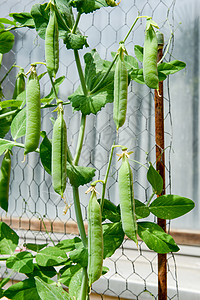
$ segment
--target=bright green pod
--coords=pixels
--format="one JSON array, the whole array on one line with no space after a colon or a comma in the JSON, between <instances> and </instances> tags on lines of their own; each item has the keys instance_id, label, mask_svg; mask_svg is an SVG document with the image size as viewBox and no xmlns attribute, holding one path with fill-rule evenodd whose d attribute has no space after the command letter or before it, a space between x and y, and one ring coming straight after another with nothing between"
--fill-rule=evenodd
<instances>
[{"instance_id":1,"label":"bright green pod","mask_svg":"<svg viewBox=\"0 0 200 300\"><path fill-rule=\"evenodd\" d=\"M13 97L11 98L15 99L17 98L17 96L25 90L25 78L24 69L22 68L21 67L17 75L17 77L15 82L15 86L13 94Z\"/></svg>"},{"instance_id":2,"label":"bright green pod","mask_svg":"<svg viewBox=\"0 0 200 300\"><path fill-rule=\"evenodd\" d=\"M145 37L143 55L143 71L144 81L146 85L150 88L154 89L158 89L159 85L158 71L157 68L157 61L158 45L157 38L156 34L152 25L149 25L145 32Z\"/></svg>"},{"instance_id":3,"label":"bright green pod","mask_svg":"<svg viewBox=\"0 0 200 300\"><path fill-rule=\"evenodd\" d=\"M128 88L128 73L123 59L120 54L116 65L114 76L114 93L113 114L113 119L116 125L117 130L123 125L126 119L127 104Z\"/></svg>"},{"instance_id":4,"label":"bright green pod","mask_svg":"<svg viewBox=\"0 0 200 300\"><path fill-rule=\"evenodd\" d=\"M119 170L118 176L119 192L120 206L122 225L124 233L137 244L138 243L137 238L137 225L135 211L134 193L133 186L133 175L132 171L130 167L129 160L127 156L126 151L124 151L122 155L122 162L121 166Z\"/></svg>"},{"instance_id":5,"label":"bright green pod","mask_svg":"<svg viewBox=\"0 0 200 300\"><path fill-rule=\"evenodd\" d=\"M98 203L96 194L95 190L92 190L92 191L89 202L88 209L88 270L87 268L88 274L89 286L91 286L95 281L99 279L102 274L103 256L103 240L102 221L101 208L99 203Z\"/></svg>"},{"instance_id":6,"label":"bright green pod","mask_svg":"<svg viewBox=\"0 0 200 300\"><path fill-rule=\"evenodd\" d=\"M59 67L59 33L57 19L55 10L54 6L50 3L50 16L45 35L45 54L46 64L48 72L51 76L55 77Z\"/></svg>"},{"instance_id":7,"label":"bright green pod","mask_svg":"<svg viewBox=\"0 0 200 300\"><path fill-rule=\"evenodd\" d=\"M7 213L8 209L9 191L9 186L11 167L11 159L9 151L7 151L4 156L4 157L2 161L0 172L0 207L6 211Z\"/></svg>"},{"instance_id":8,"label":"bright green pod","mask_svg":"<svg viewBox=\"0 0 200 300\"><path fill-rule=\"evenodd\" d=\"M67 167L67 131L66 124L63 117L63 113L64 112L60 111L58 117L55 122L54 125L53 129L52 146L52 175L53 187L55 191L56 192L63 197L64 192L66 188L67 172L66 165Z\"/></svg>"},{"instance_id":9,"label":"bright green pod","mask_svg":"<svg viewBox=\"0 0 200 300\"><path fill-rule=\"evenodd\" d=\"M25 144L25 148L24 155L25 155L30 152L32 152L36 150L39 144L40 137L41 121L40 97L40 86L35 67L33 67L31 71L27 85L26 92L26 129Z\"/></svg>"}]
</instances>

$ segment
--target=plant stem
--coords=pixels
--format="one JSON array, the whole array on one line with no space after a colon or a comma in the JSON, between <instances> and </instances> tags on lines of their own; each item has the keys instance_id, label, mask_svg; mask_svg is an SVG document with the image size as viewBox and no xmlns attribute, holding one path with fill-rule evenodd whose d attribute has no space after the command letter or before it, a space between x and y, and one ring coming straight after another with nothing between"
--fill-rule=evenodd
<instances>
[{"instance_id":1,"label":"plant stem","mask_svg":"<svg viewBox=\"0 0 200 300\"><path fill-rule=\"evenodd\" d=\"M79 57L78 50L74 50L74 54L77 67L80 79L83 92L86 97L88 93L88 92L84 76L83 71L81 65L80 59Z\"/></svg>"},{"instance_id":2,"label":"plant stem","mask_svg":"<svg viewBox=\"0 0 200 300\"><path fill-rule=\"evenodd\" d=\"M79 159L80 157L83 144L85 130L86 120L86 115L82 115L81 119L81 123L80 128L79 135L78 139L76 152L74 160L74 165L78 165Z\"/></svg>"},{"instance_id":3,"label":"plant stem","mask_svg":"<svg viewBox=\"0 0 200 300\"><path fill-rule=\"evenodd\" d=\"M107 182L110 169L113 155L114 148L117 146L113 145L112 145L109 159L108 166L107 168L105 177L102 190L102 195L100 204L101 206L101 210L103 211L104 200L106 187Z\"/></svg>"},{"instance_id":4,"label":"plant stem","mask_svg":"<svg viewBox=\"0 0 200 300\"><path fill-rule=\"evenodd\" d=\"M81 15L81 13L78 13L75 23L71 32L74 34L75 34L77 28Z\"/></svg>"},{"instance_id":5,"label":"plant stem","mask_svg":"<svg viewBox=\"0 0 200 300\"><path fill-rule=\"evenodd\" d=\"M14 67L16 65L12 65L11 67L5 75L0 82L0 86L6 78Z\"/></svg>"},{"instance_id":6,"label":"plant stem","mask_svg":"<svg viewBox=\"0 0 200 300\"><path fill-rule=\"evenodd\" d=\"M153 192L148 201L146 205L147 206L149 206L151 201L153 198L155 194L155 192Z\"/></svg>"},{"instance_id":7,"label":"plant stem","mask_svg":"<svg viewBox=\"0 0 200 300\"><path fill-rule=\"evenodd\" d=\"M136 23L137 23L138 19L143 18L148 18L148 16L138 16L133 23L133 24L129 30L123 41L124 44L130 34L132 30Z\"/></svg>"},{"instance_id":8,"label":"plant stem","mask_svg":"<svg viewBox=\"0 0 200 300\"><path fill-rule=\"evenodd\" d=\"M85 268L87 267L83 268L82 275L82 281L80 295L80 300L86 300L88 295L88 281L87 268Z\"/></svg>"},{"instance_id":9,"label":"plant stem","mask_svg":"<svg viewBox=\"0 0 200 300\"><path fill-rule=\"evenodd\" d=\"M93 94L97 91L99 87L103 82L106 78L111 70L113 66L116 61L117 57L118 57L119 53L117 52L110 66L105 74L102 78L90 93Z\"/></svg>"},{"instance_id":10,"label":"plant stem","mask_svg":"<svg viewBox=\"0 0 200 300\"><path fill-rule=\"evenodd\" d=\"M53 77L49 75L52 86L55 96L57 105L61 103L61 102L58 98L58 97L55 86L54 82L52 78Z\"/></svg>"},{"instance_id":11,"label":"plant stem","mask_svg":"<svg viewBox=\"0 0 200 300\"><path fill-rule=\"evenodd\" d=\"M84 225L81 211L79 195L78 188L73 186L73 194L75 210L76 217L79 230L82 242L83 242L84 247L87 247L87 239Z\"/></svg>"},{"instance_id":12,"label":"plant stem","mask_svg":"<svg viewBox=\"0 0 200 300\"><path fill-rule=\"evenodd\" d=\"M81 124L79 134L76 151L74 162L74 165L78 165L79 160L83 144L85 130L86 122L86 115L82 114L81 120ZM74 50L74 54L77 67L80 79L83 92L85 96L87 96L88 92L84 76L80 61L79 54L78 55L78 50Z\"/></svg>"},{"instance_id":13,"label":"plant stem","mask_svg":"<svg viewBox=\"0 0 200 300\"><path fill-rule=\"evenodd\" d=\"M0 115L0 119L2 119L6 117L14 114L19 110L21 109L15 109L17 110L10 111Z\"/></svg>"}]
</instances>

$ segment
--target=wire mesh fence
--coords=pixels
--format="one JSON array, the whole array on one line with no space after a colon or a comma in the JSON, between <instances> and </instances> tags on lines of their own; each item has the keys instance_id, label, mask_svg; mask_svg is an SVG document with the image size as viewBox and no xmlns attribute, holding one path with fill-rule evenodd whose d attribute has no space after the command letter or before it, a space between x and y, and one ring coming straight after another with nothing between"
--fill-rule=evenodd
<instances>
[{"instance_id":1,"label":"wire mesh fence","mask_svg":"<svg viewBox=\"0 0 200 300\"><path fill-rule=\"evenodd\" d=\"M2 210L1 218L18 231L21 238L21 246L25 242L32 241L55 242L77 233L77 229L72 221L76 222L71 185L67 185L65 202L56 195L52 188L51 176L44 171L37 153L30 153L24 162L23 149L15 148L13 151L10 187L9 210L7 216ZM146 180L146 172L144 167L136 162L137 161L145 165L148 161L155 162L155 130L154 119L155 115L153 91L133 81L129 87L129 96L126 122L117 135L112 117L112 104L108 104L96 115L91 115L87 117L84 143L80 160L80 165L94 167L96 171L94 180L104 177L111 147L114 143L124 145L134 152L131 164L134 175L134 190L136 199L146 202L151 193L150 187ZM95 48L103 59L111 60L111 51L118 50L118 43L125 35L138 14L151 16L160 25L160 29L165 36L165 41L169 40L171 32L174 28L174 13L175 1L155 0L122 0L120 5L116 8L102 9L88 16L83 15L79 26L82 33L89 36L88 42L91 49ZM127 239L111 258L105 260L105 265L109 267L109 272L103 276L93 285L92 290L98 294L130 299L158 299L157 284L157 255L147 249L141 241L138 250L133 242ZM27 70L32 62L37 60L44 61L44 43L32 29L23 29L15 31L16 41L12 52L4 58L1 73L2 78L14 62ZM78 84L78 75L72 51L66 51L65 45L60 45L60 67L58 76L66 76L65 83L60 86L59 97L64 100L75 90ZM170 161L172 130L169 81L164 86L165 119L166 188L170 193L171 184ZM68 143L71 151L74 155L80 125L80 113L72 111L71 106L67 105L65 109L65 119L68 126ZM107 186L106 198L118 205L119 201L117 184L118 164L116 154L114 156ZM175 258L171 253L168 257L168 299L178 299L178 285ZM11 12L29 11L36 1L17 1L7 0L0 3L1 16L6 16ZM143 45L144 29L143 21L139 21L134 31L127 41L126 47L128 52L133 56L134 44ZM46 108L42 113L42 130L47 132L48 137L52 138L52 124L50 119L56 113L50 108ZM6 98L11 99L14 87L15 75L13 71L7 78L3 86ZM85 187L80 187L81 207L84 220L87 220L87 213L88 197L85 193ZM43 77L41 80L42 94L46 95L50 89L50 83ZM170 60L173 49L172 41L166 60ZM5 275L6 270L1 267L1 278ZM39 66L37 72L44 72L43 66ZM82 55L89 49L80 51ZM25 141L21 137L21 142Z\"/></svg>"}]
</instances>

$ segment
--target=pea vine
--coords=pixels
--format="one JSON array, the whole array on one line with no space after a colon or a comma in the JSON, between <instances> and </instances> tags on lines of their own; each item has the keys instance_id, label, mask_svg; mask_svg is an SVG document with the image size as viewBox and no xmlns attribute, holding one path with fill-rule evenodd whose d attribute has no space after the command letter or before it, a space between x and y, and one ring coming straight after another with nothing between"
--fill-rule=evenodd
<instances>
[{"instance_id":1,"label":"pea vine","mask_svg":"<svg viewBox=\"0 0 200 300\"><path fill-rule=\"evenodd\" d=\"M117 132L125 124L128 98L128 87L131 81L135 81L159 92L159 82L164 81L168 75L173 74L185 68L185 63L177 60L167 62L157 61L159 41L159 27L151 17L139 15L133 22L124 39L119 42L119 47L112 55L113 61L103 60L95 49L88 51L84 56L84 70L81 64L80 50L89 47L87 39L78 28L81 17L102 8L109 9L120 4L113 0L72 0L68 1L58 0L51 0L47 3L33 5L30 12L11 13L9 19L0 18L0 65L4 56L9 54L15 42L13 31L26 27L37 32L38 36L45 41L45 61L31 63L26 73L23 66L13 65L0 81L0 122L1 126L0 141L0 153L2 160L0 175L0 208L9 213L9 190L12 154L13 147L24 148L24 155L28 156L30 152L38 153L44 169L51 177L54 190L66 204L65 191L67 184L71 184L73 192L73 200L80 237L64 239L58 243L48 244L25 244L23 251L15 252L19 242L19 237L15 231L4 222L0 222L0 260L6 262L6 267L15 272L24 273L27 277L20 285L17 283L6 289L5 285L10 279L10 275L1 281L0 294L10 299L26 299L47 299L48 297L56 299L89 299L92 284L109 270L103 266L103 260L113 255L120 246L126 236L138 245L138 239L144 241L148 248L158 253L177 252L179 248L171 236L158 225L145 219L151 214L162 219L173 219L184 215L194 208L194 201L178 195L163 195L164 186L162 177L150 161L145 166L140 162L147 170L147 180L152 188L152 194L146 202L134 198L133 171L130 163L133 155L125 145L112 144L104 179L93 181L96 169L79 165L84 142L87 116L91 114L97 115L109 103L113 103L113 118ZM60 55L59 43L61 39L67 50L73 51L80 82L78 87L65 101L59 98L59 88L66 78L62 76L58 77ZM80 126L75 154L73 156L67 142L68 123L66 124L64 113L69 104L80 114ZM105 198L108 180L113 159L116 153L119 161L118 182L120 203L117 207L112 201ZM137 22L146 19L144 46L134 45L134 56L127 54L126 43ZM48 108L57 112L57 117L54 121L52 141L45 131L41 131L41 109ZM15 68L19 68L12 99L5 99L4 94L4 81ZM81 209L79 187L90 184L86 189L88 195L88 231L86 231ZM49 93L41 98L41 79L47 75L52 87ZM45 69L44 73L38 74L39 64ZM98 199L98 186L102 184L102 193ZM12 140L5 139L7 132L11 133ZM25 137L25 143L18 143L17 139ZM66 211L70 206L66 205Z\"/></svg>"}]
</instances>

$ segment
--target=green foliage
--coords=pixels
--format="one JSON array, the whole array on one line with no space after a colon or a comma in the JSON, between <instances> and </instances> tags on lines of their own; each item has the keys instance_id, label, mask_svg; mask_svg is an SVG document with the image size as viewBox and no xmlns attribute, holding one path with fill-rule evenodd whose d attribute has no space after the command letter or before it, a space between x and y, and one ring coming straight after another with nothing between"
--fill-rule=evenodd
<instances>
[{"instance_id":1,"label":"green foliage","mask_svg":"<svg viewBox=\"0 0 200 300\"><path fill-rule=\"evenodd\" d=\"M102 8L100 7L105 7L109 5L107 5L105 0L70 0L69 3L72 6L78 9L76 10L81 13L90 13L96 10Z\"/></svg>"},{"instance_id":2,"label":"green foliage","mask_svg":"<svg viewBox=\"0 0 200 300\"><path fill-rule=\"evenodd\" d=\"M43 131L42 130L41 135L43 138L43 139L40 145L40 158L43 166L45 170L48 174L51 174L51 164L52 148L52 144L50 140L48 138L46 134L47 133Z\"/></svg>"},{"instance_id":3,"label":"green foliage","mask_svg":"<svg viewBox=\"0 0 200 300\"><path fill-rule=\"evenodd\" d=\"M103 224L103 232L104 250L104 256L103 254L104 259L113 255L116 250L120 247L124 239L124 233L123 231L121 222L116 222L118 223L111 223Z\"/></svg>"},{"instance_id":4,"label":"green foliage","mask_svg":"<svg viewBox=\"0 0 200 300\"><path fill-rule=\"evenodd\" d=\"M60 249L56 247L51 246L51 247L46 248L37 253L36 257L36 261L39 266L47 267L48 266L57 266L63 264L68 261L68 258L65 251Z\"/></svg>"},{"instance_id":5,"label":"green foliage","mask_svg":"<svg viewBox=\"0 0 200 300\"><path fill-rule=\"evenodd\" d=\"M6 223L2 222L0 222L0 254L3 255L12 255L14 252L18 244L19 238L19 237Z\"/></svg>"},{"instance_id":6,"label":"green foliage","mask_svg":"<svg viewBox=\"0 0 200 300\"><path fill-rule=\"evenodd\" d=\"M90 167L76 166L73 165L69 163L67 163L67 175L69 178L71 185L76 187L89 183L95 175L95 169Z\"/></svg>"},{"instance_id":7,"label":"green foliage","mask_svg":"<svg viewBox=\"0 0 200 300\"><path fill-rule=\"evenodd\" d=\"M10 32L2 30L0 32L0 53L5 54L3 53L8 53L12 48L14 44L14 35Z\"/></svg>"},{"instance_id":8,"label":"green foliage","mask_svg":"<svg viewBox=\"0 0 200 300\"><path fill-rule=\"evenodd\" d=\"M14 118L11 124L11 133L13 140L16 140L21 137L25 135L26 131L26 110L25 108L23 109L17 113L17 114Z\"/></svg>"},{"instance_id":9,"label":"green foliage","mask_svg":"<svg viewBox=\"0 0 200 300\"><path fill-rule=\"evenodd\" d=\"M194 208L194 202L191 200L187 198L176 195L172 195L170 194L168 195L163 195L154 200L151 204L149 208L152 213L159 218L164 219L173 219L182 216L190 211Z\"/></svg>"},{"instance_id":10,"label":"green foliage","mask_svg":"<svg viewBox=\"0 0 200 300\"><path fill-rule=\"evenodd\" d=\"M138 222L138 234L148 247L150 249L158 253L162 253L175 252L179 251L179 248L176 244L170 234L165 233L163 229L158 225L154 223L150 222Z\"/></svg>"},{"instance_id":11,"label":"green foliage","mask_svg":"<svg viewBox=\"0 0 200 300\"><path fill-rule=\"evenodd\" d=\"M160 195L163 189L163 180L161 176L158 171L157 172L151 163L147 173L147 179L151 185L155 194Z\"/></svg>"},{"instance_id":12,"label":"green foliage","mask_svg":"<svg viewBox=\"0 0 200 300\"><path fill-rule=\"evenodd\" d=\"M34 268L33 261L33 256L30 252L24 251L22 252L20 252L12 256L11 256L7 259L6 264L7 268L13 269L15 271L21 273L30 273L32 272Z\"/></svg>"},{"instance_id":13,"label":"green foliage","mask_svg":"<svg viewBox=\"0 0 200 300\"><path fill-rule=\"evenodd\" d=\"M45 299L54 300L64 300L69 299L68 293L63 290L62 287L58 287L52 284L51 285L45 282L40 278L36 276L35 279L35 280L37 291L39 295L41 300L47 300Z\"/></svg>"},{"instance_id":14,"label":"green foliage","mask_svg":"<svg viewBox=\"0 0 200 300\"><path fill-rule=\"evenodd\" d=\"M107 104L105 103L113 102L113 85L114 75L112 70L109 74L97 88L96 87L101 80L104 76L107 70L107 66L106 68L104 62L99 56L95 50L90 53L86 53L84 57L85 63L85 80L88 90L88 96L84 95L81 87L79 86L77 90L71 95L68 98L72 104L72 105L75 110L80 110L85 116L91 113L95 114L103 108ZM95 89L95 92L92 90Z\"/></svg>"}]
</instances>

